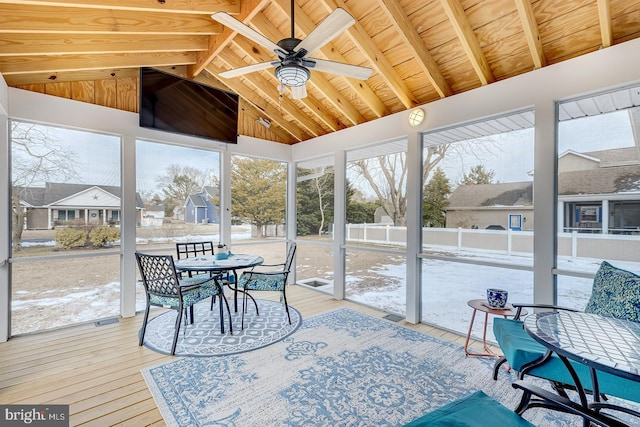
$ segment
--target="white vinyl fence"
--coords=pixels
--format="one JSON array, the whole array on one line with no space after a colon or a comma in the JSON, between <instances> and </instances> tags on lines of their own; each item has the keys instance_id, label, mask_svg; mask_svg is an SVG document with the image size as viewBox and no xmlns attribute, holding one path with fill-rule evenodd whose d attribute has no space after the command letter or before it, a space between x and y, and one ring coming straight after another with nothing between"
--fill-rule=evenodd
<instances>
[{"instance_id":1,"label":"white vinyl fence","mask_svg":"<svg viewBox=\"0 0 640 427\"><path fill-rule=\"evenodd\" d=\"M509 255L533 255L533 231L493 230L450 228L423 228L422 235L423 246L435 246L444 248L478 250L501 253ZM601 234L581 233L574 231L570 233L560 233L558 237L558 255L571 258L615 259L616 260L637 262L640 257L640 236L635 235ZM375 224L348 224L346 231L347 242L362 242L400 246L406 246L406 227Z\"/></svg>"}]
</instances>

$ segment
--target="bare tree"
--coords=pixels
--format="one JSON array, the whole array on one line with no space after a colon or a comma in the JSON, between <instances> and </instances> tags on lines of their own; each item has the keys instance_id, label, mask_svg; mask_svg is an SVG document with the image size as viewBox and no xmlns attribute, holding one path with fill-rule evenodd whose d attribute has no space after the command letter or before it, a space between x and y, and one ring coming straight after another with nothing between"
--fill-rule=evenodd
<instances>
[{"instance_id":1,"label":"bare tree","mask_svg":"<svg viewBox=\"0 0 640 427\"><path fill-rule=\"evenodd\" d=\"M202 170L188 165L178 164L173 164L166 168L166 174L157 177L156 182L162 190L164 196L165 214L171 214L174 207L184 204L189 195L200 192L204 186L218 186L218 179L212 170Z\"/></svg>"},{"instance_id":2,"label":"bare tree","mask_svg":"<svg viewBox=\"0 0 640 427\"><path fill-rule=\"evenodd\" d=\"M21 241L25 220L26 210L24 203L36 186L41 186L51 180L67 180L76 175L76 154L57 140L49 127L23 122L11 121L12 161L12 191L11 196L12 218L12 251L19 251L21 247Z\"/></svg>"},{"instance_id":3,"label":"bare tree","mask_svg":"<svg viewBox=\"0 0 640 427\"><path fill-rule=\"evenodd\" d=\"M355 161L350 164L368 183L387 215L394 221L395 226L406 226L406 180L407 174L406 153L402 152ZM427 147L423 164L422 179L422 186L424 186L430 173L444 157L449 144Z\"/></svg>"}]
</instances>

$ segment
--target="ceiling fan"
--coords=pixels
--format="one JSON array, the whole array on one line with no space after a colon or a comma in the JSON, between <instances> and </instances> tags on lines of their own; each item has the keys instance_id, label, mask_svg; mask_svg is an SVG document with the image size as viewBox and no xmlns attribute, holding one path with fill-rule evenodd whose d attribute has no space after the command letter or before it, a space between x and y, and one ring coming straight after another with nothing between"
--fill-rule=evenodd
<instances>
[{"instance_id":1,"label":"ceiling fan","mask_svg":"<svg viewBox=\"0 0 640 427\"><path fill-rule=\"evenodd\" d=\"M370 68L309 57L355 23L355 19L341 7L336 9L302 40L295 38L294 1L291 0L291 37L282 39L276 44L261 34L225 12L218 12L212 15L213 19L250 39L256 43L273 52L278 56L278 60L249 65L223 72L218 75L224 78L230 78L239 76L252 72L275 67L275 75L281 86L290 88L294 99L300 99L306 97L306 89L305 85L311 75L309 69L325 72L362 80L368 79L372 72Z\"/></svg>"}]
</instances>

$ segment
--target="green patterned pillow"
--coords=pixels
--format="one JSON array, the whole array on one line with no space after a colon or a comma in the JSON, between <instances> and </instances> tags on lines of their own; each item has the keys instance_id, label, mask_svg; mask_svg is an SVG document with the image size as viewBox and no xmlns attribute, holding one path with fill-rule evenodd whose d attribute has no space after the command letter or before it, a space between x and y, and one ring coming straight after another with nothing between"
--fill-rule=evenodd
<instances>
[{"instance_id":1,"label":"green patterned pillow","mask_svg":"<svg viewBox=\"0 0 640 427\"><path fill-rule=\"evenodd\" d=\"M603 261L594 279L592 293L584 312L592 313L604 316L636 321L640 321L640 276L631 272L615 267L605 261Z\"/></svg>"}]
</instances>

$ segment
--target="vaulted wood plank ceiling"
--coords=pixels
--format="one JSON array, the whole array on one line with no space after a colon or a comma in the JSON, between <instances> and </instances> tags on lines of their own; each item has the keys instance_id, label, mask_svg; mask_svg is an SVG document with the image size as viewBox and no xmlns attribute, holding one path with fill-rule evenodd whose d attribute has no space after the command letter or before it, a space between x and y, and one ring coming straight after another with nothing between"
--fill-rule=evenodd
<instances>
[{"instance_id":1,"label":"vaulted wood plank ceiling","mask_svg":"<svg viewBox=\"0 0 640 427\"><path fill-rule=\"evenodd\" d=\"M274 53L213 20L209 15L220 11L227 12L275 42L291 35L290 0L0 0L0 71L9 85L29 89L53 82L80 82L137 77L140 66L153 66L236 92L243 98L242 108L245 116L238 133L291 144L398 112L636 38L640 36L640 2L636 0L295 0L295 37L303 39L336 8L343 8L356 19L356 23L312 55L318 58L373 68L373 76L363 81L312 70L305 99L293 99L288 91L281 93L272 69L225 79L217 75L229 69L276 59ZM267 131L255 122L262 117L273 124Z\"/></svg>"}]
</instances>

